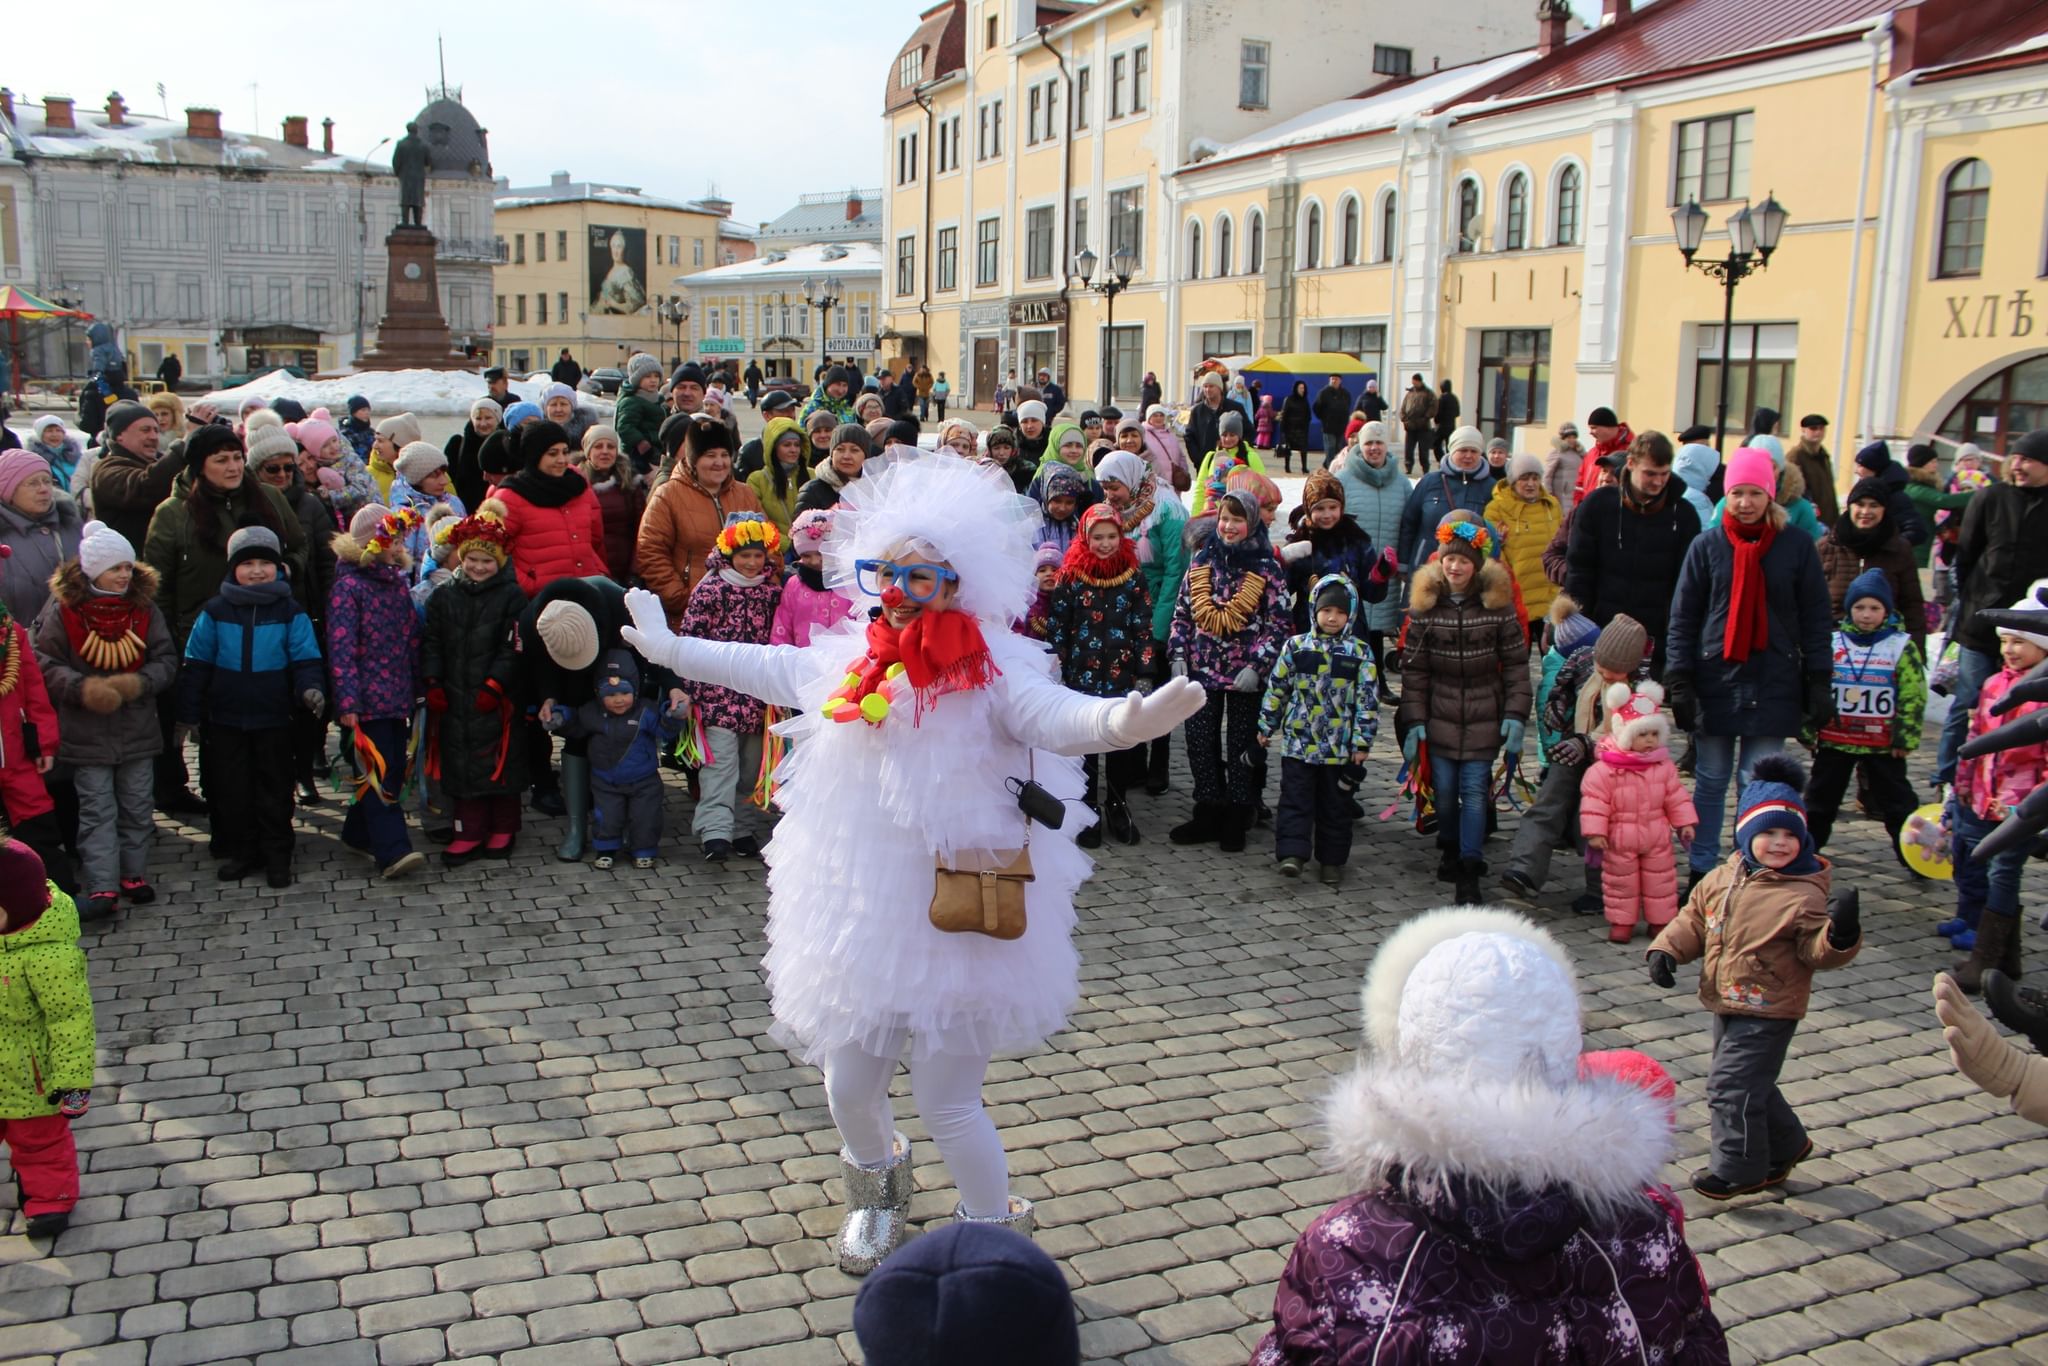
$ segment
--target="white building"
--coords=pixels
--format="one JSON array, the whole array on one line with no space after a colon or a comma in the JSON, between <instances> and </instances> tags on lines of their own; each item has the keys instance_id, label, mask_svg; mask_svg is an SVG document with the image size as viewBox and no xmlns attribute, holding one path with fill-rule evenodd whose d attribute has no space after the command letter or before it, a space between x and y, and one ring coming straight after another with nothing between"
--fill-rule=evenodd
<instances>
[{"instance_id":1,"label":"white building","mask_svg":"<svg viewBox=\"0 0 2048 1366\"><path fill-rule=\"evenodd\" d=\"M756 259L674 278L690 300L689 355L711 365L732 362L742 370L753 359L769 377L788 376L808 381L815 366L828 356L834 362L850 361L865 374L874 368L882 269L880 247L872 242L808 244L768 252ZM829 280L838 291L829 307L819 307Z\"/></svg>"},{"instance_id":2,"label":"white building","mask_svg":"<svg viewBox=\"0 0 2048 1366\"><path fill-rule=\"evenodd\" d=\"M0 272L38 295L64 299L115 325L136 377L153 376L166 353L178 355L186 376L202 380L287 363L316 372L344 367L375 341L387 268L383 240L398 221L397 185L387 162L336 154L331 120L323 121L322 147L311 147L306 116L286 117L278 139L223 131L217 109L191 108L177 121L135 113L114 93L101 111L81 112L68 97L50 96L34 107L0 91ZM489 347L493 263L492 182L486 135L452 90L442 88L414 118L429 150L427 222L437 239L441 308L459 347ZM30 376L63 376L83 373L84 332L51 328L24 354Z\"/></svg>"}]
</instances>

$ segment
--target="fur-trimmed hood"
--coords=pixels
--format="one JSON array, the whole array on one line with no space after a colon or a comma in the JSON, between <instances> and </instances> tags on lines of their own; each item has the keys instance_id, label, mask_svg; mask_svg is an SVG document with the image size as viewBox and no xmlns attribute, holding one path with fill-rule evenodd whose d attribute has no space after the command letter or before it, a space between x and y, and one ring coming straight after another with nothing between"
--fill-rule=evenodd
<instances>
[{"instance_id":1,"label":"fur-trimmed hood","mask_svg":"<svg viewBox=\"0 0 2048 1366\"><path fill-rule=\"evenodd\" d=\"M1796 462L1788 459L1777 466L1775 501L1785 507L1806 497L1807 483L1804 473Z\"/></svg>"},{"instance_id":2,"label":"fur-trimmed hood","mask_svg":"<svg viewBox=\"0 0 2048 1366\"><path fill-rule=\"evenodd\" d=\"M1411 584L1410 603L1412 615L1431 611L1449 595L1448 584L1437 561L1431 559L1414 573ZM1513 589L1509 572L1498 561L1488 560L1481 566L1477 581L1482 606L1496 610L1513 606Z\"/></svg>"},{"instance_id":3,"label":"fur-trimmed hood","mask_svg":"<svg viewBox=\"0 0 2048 1366\"><path fill-rule=\"evenodd\" d=\"M51 576L49 584L52 593L64 606L76 608L93 599L95 595L90 582L84 575L77 558L73 557L63 562ZM160 582L158 572L147 563L139 560L133 562L133 574L130 585L122 600L138 611L145 611L154 603Z\"/></svg>"}]
</instances>

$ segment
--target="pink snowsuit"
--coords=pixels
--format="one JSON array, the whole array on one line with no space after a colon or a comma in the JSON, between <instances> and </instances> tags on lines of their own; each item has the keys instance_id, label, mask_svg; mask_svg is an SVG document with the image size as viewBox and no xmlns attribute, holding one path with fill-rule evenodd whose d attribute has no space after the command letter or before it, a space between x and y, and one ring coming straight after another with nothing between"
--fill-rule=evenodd
<instances>
[{"instance_id":1,"label":"pink snowsuit","mask_svg":"<svg viewBox=\"0 0 2048 1366\"><path fill-rule=\"evenodd\" d=\"M803 583L800 577L792 574L786 581L773 618L769 644L807 647L814 630L829 629L852 614L854 606L847 598L831 590L813 590Z\"/></svg>"},{"instance_id":2,"label":"pink snowsuit","mask_svg":"<svg viewBox=\"0 0 2048 1366\"><path fill-rule=\"evenodd\" d=\"M1673 840L1674 829L1698 824L1698 815L1667 750L1660 748L1641 753L1617 748L1611 738L1603 738L1582 782L1580 828L1585 839L1603 836L1609 841L1601 865L1605 916L1611 925L1634 927L1639 909L1654 930L1676 918L1678 903Z\"/></svg>"}]
</instances>

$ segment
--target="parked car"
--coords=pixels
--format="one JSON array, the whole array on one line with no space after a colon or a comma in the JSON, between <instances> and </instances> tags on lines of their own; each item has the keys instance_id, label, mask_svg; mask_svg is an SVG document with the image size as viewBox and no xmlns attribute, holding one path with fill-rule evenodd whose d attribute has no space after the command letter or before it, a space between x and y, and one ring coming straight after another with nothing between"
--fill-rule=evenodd
<instances>
[{"instance_id":1,"label":"parked car","mask_svg":"<svg viewBox=\"0 0 2048 1366\"><path fill-rule=\"evenodd\" d=\"M595 382L599 392L609 396L616 396L623 386L625 379L624 371L615 367L605 367L590 372L587 378Z\"/></svg>"},{"instance_id":2,"label":"parked car","mask_svg":"<svg viewBox=\"0 0 2048 1366\"><path fill-rule=\"evenodd\" d=\"M811 394L811 387L808 383L792 377L777 377L765 380L762 387L762 393L779 392L787 392L800 402L806 401Z\"/></svg>"}]
</instances>

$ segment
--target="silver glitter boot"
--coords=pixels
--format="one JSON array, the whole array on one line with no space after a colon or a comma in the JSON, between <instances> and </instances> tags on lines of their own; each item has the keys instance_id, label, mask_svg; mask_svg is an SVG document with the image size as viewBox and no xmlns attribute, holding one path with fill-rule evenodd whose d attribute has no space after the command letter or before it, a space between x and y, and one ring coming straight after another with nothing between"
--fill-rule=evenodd
<instances>
[{"instance_id":1,"label":"silver glitter boot","mask_svg":"<svg viewBox=\"0 0 2048 1366\"><path fill-rule=\"evenodd\" d=\"M1010 1213L1004 1216L990 1217L979 1217L966 1214L963 1208L957 1206L953 1218L958 1222L972 1222L1001 1226L1030 1238L1035 1232L1035 1207L1031 1201L1012 1195L1009 1199Z\"/></svg>"},{"instance_id":2,"label":"silver glitter boot","mask_svg":"<svg viewBox=\"0 0 2048 1366\"><path fill-rule=\"evenodd\" d=\"M840 1270L849 1276L861 1276L872 1270L903 1241L907 1228L907 1216L914 1188L909 1140L899 1132L893 1134L893 1158L877 1168L858 1165L844 1148L839 1154L846 1190L848 1212L832 1247Z\"/></svg>"}]
</instances>

